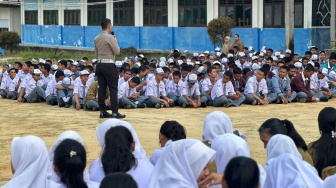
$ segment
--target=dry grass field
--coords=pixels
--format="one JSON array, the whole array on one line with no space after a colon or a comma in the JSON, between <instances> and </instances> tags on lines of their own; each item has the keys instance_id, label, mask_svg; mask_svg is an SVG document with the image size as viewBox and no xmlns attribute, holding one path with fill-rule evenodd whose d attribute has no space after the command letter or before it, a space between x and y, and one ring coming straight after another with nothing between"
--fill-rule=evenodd
<instances>
[{"instance_id":1,"label":"dry grass field","mask_svg":"<svg viewBox=\"0 0 336 188\"><path fill-rule=\"evenodd\" d=\"M187 133L187 137L201 140L203 121L206 115L212 111L219 110L226 112L230 117L233 123L234 128L247 135L252 157L260 163L264 165L266 158L266 151L263 147L263 143L259 139L257 130L263 121L269 118L274 117L291 120L299 132L308 143L315 140L319 137L319 133L317 123L317 117L320 110L326 106L336 106L336 99L333 99L327 103L312 103L308 104L296 103L285 105L252 106L244 105L239 107L225 108L217 108L211 107L195 109L190 108L184 109L177 107L166 109L144 109L128 110L120 109L121 113L125 113L127 117L125 120L129 122L134 126L143 147L146 151L148 156L159 147L158 140L158 135L161 124L167 120L176 120L186 127ZM15 136L35 135L39 136L46 142L48 149L50 148L59 134L66 130L75 130L81 135L85 142L88 155L88 164L99 156L101 149L96 138L95 127L104 121L98 118L99 112L78 111L73 108L66 109L55 106L50 106L45 103L34 104L22 103L5 99L0 99L0 149L1 153L0 164L0 185L6 183L12 177L10 164L11 156L10 151L11 141Z\"/></svg>"}]
</instances>

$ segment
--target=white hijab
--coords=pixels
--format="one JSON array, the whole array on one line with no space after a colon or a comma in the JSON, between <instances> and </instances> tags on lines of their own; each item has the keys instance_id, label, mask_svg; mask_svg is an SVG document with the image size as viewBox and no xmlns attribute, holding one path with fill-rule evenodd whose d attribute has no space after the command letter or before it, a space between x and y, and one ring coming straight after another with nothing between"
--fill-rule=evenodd
<instances>
[{"instance_id":1,"label":"white hijab","mask_svg":"<svg viewBox=\"0 0 336 188\"><path fill-rule=\"evenodd\" d=\"M323 184L323 188L336 188L336 174L335 174L331 176L330 176L325 179Z\"/></svg>"},{"instance_id":2,"label":"white hijab","mask_svg":"<svg viewBox=\"0 0 336 188\"><path fill-rule=\"evenodd\" d=\"M267 171L267 175L265 183L265 187L270 188L311 188L309 187L318 188L322 188L323 182L310 166L310 165L292 154L288 153L285 153L274 159L270 161L266 170Z\"/></svg>"},{"instance_id":3,"label":"white hijab","mask_svg":"<svg viewBox=\"0 0 336 188\"><path fill-rule=\"evenodd\" d=\"M3 188L13 188L18 187L22 188L39 187L47 188L54 187L58 187L59 185L47 179L50 177L52 169L50 163L46 146L44 142L41 138L34 136L27 136L23 137L16 137L12 140L11 151L12 162L13 168L15 172L12 178L8 183L3 186Z\"/></svg>"},{"instance_id":4,"label":"white hijab","mask_svg":"<svg viewBox=\"0 0 336 188\"><path fill-rule=\"evenodd\" d=\"M209 142L207 143L211 144L213 140L216 136L221 135L227 133L233 133L233 130L232 123L229 117L226 113L219 111L214 111L207 115L204 121L203 129L203 133L202 138L204 142Z\"/></svg>"},{"instance_id":5,"label":"white hijab","mask_svg":"<svg viewBox=\"0 0 336 188\"><path fill-rule=\"evenodd\" d=\"M192 188L190 187L198 188L197 180L202 171L207 164L207 163L211 161L216 153L215 151L211 149L201 142L197 140L193 139L183 139L172 143L167 147L160 159L154 168L152 175L149 182L148 187L163 188L171 187L186 188Z\"/></svg>"},{"instance_id":6,"label":"white hijab","mask_svg":"<svg viewBox=\"0 0 336 188\"><path fill-rule=\"evenodd\" d=\"M211 147L213 149L216 151L216 155L214 159L216 163L217 169L217 173L222 174L223 174L226 167L228 163L232 158L240 156L250 157L250 152L249 147L246 141L235 134L228 133L216 137L212 142Z\"/></svg>"}]
</instances>

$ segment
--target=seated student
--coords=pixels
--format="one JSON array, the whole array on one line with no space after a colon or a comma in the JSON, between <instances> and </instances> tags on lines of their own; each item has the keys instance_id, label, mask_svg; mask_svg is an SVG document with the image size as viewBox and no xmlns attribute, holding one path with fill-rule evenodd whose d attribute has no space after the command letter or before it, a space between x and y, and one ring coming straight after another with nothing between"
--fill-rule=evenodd
<instances>
[{"instance_id":1,"label":"seated student","mask_svg":"<svg viewBox=\"0 0 336 188\"><path fill-rule=\"evenodd\" d=\"M317 98L319 98L319 101L325 102L329 101L328 100L332 95L331 90L330 92L329 86L328 84L329 80L326 76L328 75L328 69L324 68L322 68L322 69L312 75L310 79L310 92Z\"/></svg>"},{"instance_id":2,"label":"seated student","mask_svg":"<svg viewBox=\"0 0 336 188\"><path fill-rule=\"evenodd\" d=\"M164 70L163 80L161 80L165 83L164 84L170 83L168 82L172 81L172 78L170 69L167 67L162 67L163 72Z\"/></svg>"},{"instance_id":3,"label":"seated student","mask_svg":"<svg viewBox=\"0 0 336 188\"><path fill-rule=\"evenodd\" d=\"M58 66L56 65L52 65L50 70L50 74L55 75L55 71L56 73L58 69Z\"/></svg>"},{"instance_id":4,"label":"seated student","mask_svg":"<svg viewBox=\"0 0 336 188\"><path fill-rule=\"evenodd\" d=\"M336 147L336 126L335 128L336 122L336 109L332 107L326 107L319 112L318 119L318 123L320 135L320 138L313 142L308 145L308 151L312 158L314 163L314 165L317 170L320 177L324 179L328 176L336 174L336 157L335 153Z\"/></svg>"},{"instance_id":5,"label":"seated student","mask_svg":"<svg viewBox=\"0 0 336 188\"><path fill-rule=\"evenodd\" d=\"M267 84L265 78L266 73L267 75L267 70L266 70L262 68L259 70L258 70L255 76L249 78L249 79L247 82L246 87L244 91L244 94L246 98L244 102L244 103L248 104L257 105L257 104L266 105L268 104L268 91Z\"/></svg>"},{"instance_id":6,"label":"seated student","mask_svg":"<svg viewBox=\"0 0 336 188\"><path fill-rule=\"evenodd\" d=\"M21 62L15 62L13 66L13 68L17 69L19 72L21 70L23 65L22 64Z\"/></svg>"},{"instance_id":7,"label":"seated student","mask_svg":"<svg viewBox=\"0 0 336 188\"><path fill-rule=\"evenodd\" d=\"M18 74L19 80L19 81L16 87L16 89L18 92L18 94L20 90L19 90L21 83L27 79L31 79L30 68L32 64L30 61L27 61L22 65L22 69L18 71L17 76Z\"/></svg>"},{"instance_id":8,"label":"seated student","mask_svg":"<svg viewBox=\"0 0 336 188\"><path fill-rule=\"evenodd\" d=\"M54 79L53 79L49 82L45 91L46 99L47 104L52 105L56 105L58 104L57 95L57 91L56 87L57 83L62 81L64 78L64 72L62 71L57 71L55 75Z\"/></svg>"},{"instance_id":9,"label":"seated student","mask_svg":"<svg viewBox=\"0 0 336 188\"><path fill-rule=\"evenodd\" d=\"M181 68L181 79L184 83L187 79L187 77L189 73L189 69L187 65L182 65Z\"/></svg>"},{"instance_id":10,"label":"seated student","mask_svg":"<svg viewBox=\"0 0 336 188\"><path fill-rule=\"evenodd\" d=\"M149 67L144 65L143 65L139 67L139 72L138 76L140 79L140 83L136 89L137 92L140 92L140 96L145 96L146 86L149 80L148 77Z\"/></svg>"},{"instance_id":11,"label":"seated student","mask_svg":"<svg viewBox=\"0 0 336 188\"><path fill-rule=\"evenodd\" d=\"M230 71L233 73L233 79L232 77L231 82L234 86L235 92L238 93L244 92L246 85L246 81L243 77L242 74L242 70L239 68L237 67L232 70L234 71ZM253 72L252 76L254 74Z\"/></svg>"},{"instance_id":12,"label":"seated student","mask_svg":"<svg viewBox=\"0 0 336 188\"><path fill-rule=\"evenodd\" d=\"M213 87L215 84L219 79L217 69L214 68L216 67L211 67L207 69L207 73L209 77L204 79L202 83L202 91L201 96L207 99L208 105L212 106L213 104L213 102L211 98L211 95Z\"/></svg>"},{"instance_id":13,"label":"seated student","mask_svg":"<svg viewBox=\"0 0 336 188\"><path fill-rule=\"evenodd\" d=\"M201 142L197 140L193 139L183 139L174 142L167 148L154 168L152 175L149 181L148 187L162 188L171 187L199 187L199 183L210 174L209 171L209 164L213 158L216 152L205 145Z\"/></svg>"},{"instance_id":14,"label":"seated student","mask_svg":"<svg viewBox=\"0 0 336 188\"><path fill-rule=\"evenodd\" d=\"M156 68L154 74L155 72L155 78L150 80L146 88L146 99L147 97L146 103L147 107L151 107L160 108L166 106L164 107L169 107L174 104L174 101L170 99L166 96L166 93L165 86L162 80L163 79L164 71L163 72L162 68Z\"/></svg>"},{"instance_id":15,"label":"seated student","mask_svg":"<svg viewBox=\"0 0 336 188\"><path fill-rule=\"evenodd\" d=\"M88 71L84 70L80 72L80 82L78 82L74 85L73 96L73 106L78 110L83 109L84 107L84 101L89 89L90 83L88 83L89 74L91 74Z\"/></svg>"},{"instance_id":16,"label":"seated student","mask_svg":"<svg viewBox=\"0 0 336 188\"><path fill-rule=\"evenodd\" d=\"M19 81L19 77L17 74L18 70L15 69L15 68L11 68L7 71L9 72L9 76L8 76L2 80L0 88L0 95L4 98L16 100L17 98L17 92L16 87Z\"/></svg>"},{"instance_id":17,"label":"seated student","mask_svg":"<svg viewBox=\"0 0 336 188\"><path fill-rule=\"evenodd\" d=\"M181 92L181 95L178 100L179 105L184 108L188 106L194 107L195 108L200 107L204 107L208 106L206 104L207 98L204 96L201 97L199 90L199 87L197 81L197 77L195 74L191 74L187 76L187 80L188 81L184 82Z\"/></svg>"},{"instance_id":18,"label":"seated student","mask_svg":"<svg viewBox=\"0 0 336 188\"><path fill-rule=\"evenodd\" d=\"M298 151L304 160L312 165L313 165L313 163L312 159L307 152L308 148L306 144L304 139L301 136L296 130L292 122L288 120L281 120L276 118L272 118L267 120L262 124L258 130L260 139L264 144L264 148L266 148L267 144L271 138L273 136L279 134L287 135L288 136L293 140Z\"/></svg>"},{"instance_id":19,"label":"seated student","mask_svg":"<svg viewBox=\"0 0 336 188\"><path fill-rule=\"evenodd\" d=\"M68 70L67 67L68 64L66 60L60 60L58 63L58 70L61 71ZM71 70L70 73L71 75Z\"/></svg>"},{"instance_id":20,"label":"seated student","mask_svg":"<svg viewBox=\"0 0 336 188\"><path fill-rule=\"evenodd\" d=\"M276 188L285 187L299 187L303 188L316 187L322 187L323 181L316 175L316 171L308 164L298 158L292 154L285 153L279 156L270 162L266 170L267 175L264 187L272 187Z\"/></svg>"},{"instance_id":21,"label":"seated student","mask_svg":"<svg viewBox=\"0 0 336 188\"><path fill-rule=\"evenodd\" d=\"M293 81L291 84L291 89L297 93L297 97L299 102L317 102L317 101L316 97L312 94L310 92L310 79L314 72L314 68L313 66L309 64L304 71L305 72L300 73L295 76Z\"/></svg>"},{"instance_id":22,"label":"seated student","mask_svg":"<svg viewBox=\"0 0 336 188\"><path fill-rule=\"evenodd\" d=\"M274 74L270 69L270 68L269 64L264 64L262 68L267 71L267 75L266 73L265 78L268 90L268 103L271 103L276 101L277 97L277 92L279 92L279 78L276 76Z\"/></svg>"},{"instance_id":23,"label":"seated student","mask_svg":"<svg viewBox=\"0 0 336 188\"><path fill-rule=\"evenodd\" d=\"M105 176L103 180L102 180L99 188L138 188L138 186L134 179L129 175L124 173L120 173L112 173Z\"/></svg>"},{"instance_id":24,"label":"seated student","mask_svg":"<svg viewBox=\"0 0 336 188\"><path fill-rule=\"evenodd\" d=\"M140 93L136 92L136 87L139 85L140 81L139 77L133 77L128 81L119 86L118 93L119 107L122 108L128 109L133 108L145 108L146 106L144 102L145 98L142 96L140 96Z\"/></svg>"},{"instance_id":25,"label":"seated student","mask_svg":"<svg viewBox=\"0 0 336 188\"><path fill-rule=\"evenodd\" d=\"M289 77L287 76L288 74L288 70L289 68L285 66L281 66L278 70L278 77L279 87L274 87L272 92L277 94L277 98L276 102L277 104L281 104L282 103L287 104L291 102L295 99L296 99L296 92L291 90L290 81Z\"/></svg>"},{"instance_id":26,"label":"seated student","mask_svg":"<svg viewBox=\"0 0 336 188\"><path fill-rule=\"evenodd\" d=\"M65 76L63 80L58 82L56 85L57 92L58 106L61 107L69 108L72 102L74 86L74 82L71 78L70 72L69 70L65 70L64 73Z\"/></svg>"},{"instance_id":27,"label":"seated student","mask_svg":"<svg viewBox=\"0 0 336 188\"><path fill-rule=\"evenodd\" d=\"M9 63L8 65L7 63L3 65L2 72L0 72L0 84L2 81L3 80L7 77L8 73L7 71L10 67L9 68Z\"/></svg>"},{"instance_id":28,"label":"seated student","mask_svg":"<svg viewBox=\"0 0 336 188\"><path fill-rule=\"evenodd\" d=\"M207 73L207 69L205 67L201 66L197 71L195 71L196 76L197 74L197 78L198 82L197 82L199 86L200 93L204 92L203 91L202 88L202 84L203 82L206 78Z\"/></svg>"},{"instance_id":29,"label":"seated student","mask_svg":"<svg viewBox=\"0 0 336 188\"><path fill-rule=\"evenodd\" d=\"M305 70L308 64L310 58L303 57L302 60L302 69Z\"/></svg>"},{"instance_id":30,"label":"seated student","mask_svg":"<svg viewBox=\"0 0 336 188\"><path fill-rule=\"evenodd\" d=\"M184 127L176 121L167 121L163 123L160 129L159 138L159 142L161 146L161 148L154 151L151 156L150 158L150 162L155 166L166 149L172 142L183 139L186 139L186 132Z\"/></svg>"},{"instance_id":31,"label":"seated student","mask_svg":"<svg viewBox=\"0 0 336 188\"><path fill-rule=\"evenodd\" d=\"M226 71L223 76L223 78L217 81L213 88L211 95L211 97L214 102L214 106L218 107L223 106L228 107L226 108L233 106L239 106L245 100L245 96L240 93L240 95L238 94L234 91L234 87L231 82L232 77L233 79L233 75L230 71Z\"/></svg>"},{"instance_id":32,"label":"seated student","mask_svg":"<svg viewBox=\"0 0 336 188\"><path fill-rule=\"evenodd\" d=\"M98 97L98 90L99 84L98 86L98 81L94 81L94 82L90 84L87 94L85 98L84 105L84 110L88 110L97 111L99 110ZM108 88L107 87L105 102L105 104L107 107L108 109L110 106L110 93Z\"/></svg>"},{"instance_id":33,"label":"seated student","mask_svg":"<svg viewBox=\"0 0 336 188\"><path fill-rule=\"evenodd\" d=\"M299 75L303 70L302 63L301 62L297 62L294 64L295 70L295 77L298 73Z\"/></svg>"},{"instance_id":34,"label":"seated student","mask_svg":"<svg viewBox=\"0 0 336 188\"><path fill-rule=\"evenodd\" d=\"M119 78L118 83L118 87L119 87L124 83L129 81L131 77L132 73L130 69L125 69L124 72L124 76L121 78Z\"/></svg>"},{"instance_id":35,"label":"seated student","mask_svg":"<svg viewBox=\"0 0 336 188\"><path fill-rule=\"evenodd\" d=\"M57 188L61 185L49 180L49 176L52 169L49 160L48 153L45 142L41 138L34 136L26 136L24 137L17 137L13 138L11 146L11 163L13 176L9 182L2 186L2 188L10 188L19 187L26 188L30 187Z\"/></svg>"},{"instance_id":36,"label":"seated student","mask_svg":"<svg viewBox=\"0 0 336 188\"><path fill-rule=\"evenodd\" d=\"M98 188L100 183L90 181L84 179L84 173L86 165L87 160L86 153L84 146L79 142L75 140L71 139L64 139L55 149L53 161L54 169L55 173L59 176L61 185L61 187L67 188L72 187L77 187Z\"/></svg>"},{"instance_id":37,"label":"seated student","mask_svg":"<svg viewBox=\"0 0 336 188\"><path fill-rule=\"evenodd\" d=\"M279 76L279 72L280 68L281 67L285 65L283 61L278 61L277 64L276 70L275 68L272 72L275 74L273 75Z\"/></svg>"},{"instance_id":38,"label":"seated student","mask_svg":"<svg viewBox=\"0 0 336 188\"><path fill-rule=\"evenodd\" d=\"M177 102L180 96L181 96L181 92L183 85L184 82L181 79L181 73L177 71L173 72L173 80L167 83L166 85L167 97L172 100L174 101L174 105L176 104L177 106Z\"/></svg>"},{"instance_id":39,"label":"seated student","mask_svg":"<svg viewBox=\"0 0 336 188\"><path fill-rule=\"evenodd\" d=\"M32 78L27 81L22 87L17 100L19 101L17 102L22 102L26 101L30 103L35 103L39 102L43 99L44 101L46 98L45 91L42 89L43 83L42 79L41 81L40 79L42 72L38 69L34 69L34 70L32 73Z\"/></svg>"}]
</instances>

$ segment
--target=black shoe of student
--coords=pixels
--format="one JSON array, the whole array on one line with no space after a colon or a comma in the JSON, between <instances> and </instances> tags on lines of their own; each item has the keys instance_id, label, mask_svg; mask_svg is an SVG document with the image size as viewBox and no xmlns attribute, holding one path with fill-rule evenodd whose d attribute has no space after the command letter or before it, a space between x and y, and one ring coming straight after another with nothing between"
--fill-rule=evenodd
<instances>
[{"instance_id":1,"label":"black shoe of student","mask_svg":"<svg viewBox=\"0 0 336 188\"><path fill-rule=\"evenodd\" d=\"M328 98L324 96L320 98L320 102L328 102Z\"/></svg>"},{"instance_id":2,"label":"black shoe of student","mask_svg":"<svg viewBox=\"0 0 336 188\"><path fill-rule=\"evenodd\" d=\"M100 114L100 118L111 118L111 114L106 111L101 111Z\"/></svg>"},{"instance_id":3,"label":"black shoe of student","mask_svg":"<svg viewBox=\"0 0 336 188\"><path fill-rule=\"evenodd\" d=\"M206 106L207 108L207 103L203 102L201 103L201 107L205 108Z\"/></svg>"},{"instance_id":4,"label":"black shoe of student","mask_svg":"<svg viewBox=\"0 0 336 188\"><path fill-rule=\"evenodd\" d=\"M126 115L118 113L112 113L111 118L121 119L126 117Z\"/></svg>"},{"instance_id":5,"label":"black shoe of student","mask_svg":"<svg viewBox=\"0 0 336 188\"><path fill-rule=\"evenodd\" d=\"M56 101L52 101L51 107L52 106L57 105L59 103Z\"/></svg>"},{"instance_id":6,"label":"black shoe of student","mask_svg":"<svg viewBox=\"0 0 336 188\"><path fill-rule=\"evenodd\" d=\"M68 108L70 107L70 104L68 102L64 104L66 105L63 107Z\"/></svg>"},{"instance_id":7,"label":"black shoe of student","mask_svg":"<svg viewBox=\"0 0 336 188\"><path fill-rule=\"evenodd\" d=\"M137 105L137 108L146 108L146 104L145 103L141 103Z\"/></svg>"}]
</instances>

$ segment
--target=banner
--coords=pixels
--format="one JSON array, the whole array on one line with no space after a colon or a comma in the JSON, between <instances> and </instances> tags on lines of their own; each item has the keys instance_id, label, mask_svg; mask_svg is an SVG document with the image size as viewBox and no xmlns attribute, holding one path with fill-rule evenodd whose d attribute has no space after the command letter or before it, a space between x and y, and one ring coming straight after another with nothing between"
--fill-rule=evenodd
<instances>
[{"instance_id":1,"label":"banner","mask_svg":"<svg viewBox=\"0 0 336 188\"><path fill-rule=\"evenodd\" d=\"M38 9L38 0L24 0L24 10L28 10L29 11L33 10L37 11Z\"/></svg>"},{"instance_id":2,"label":"banner","mask_svg":"<svg viewBox=\"0 0 336 188\"><path fill-rule=\"evenodd\" d=\"M43 0L43 10L58 10L58 2L60 1L56 0Z\"/></svg>"},{"instance_id":3,"label":"banner","mask_svg":"<svg viewBox=\"0 0 336 188\"><path fill-rule=\"evenodd\" d=\"M64 10L80 10L80 4L81 0L63 0L64 8Z\"/></svg>"}]
</instances>

